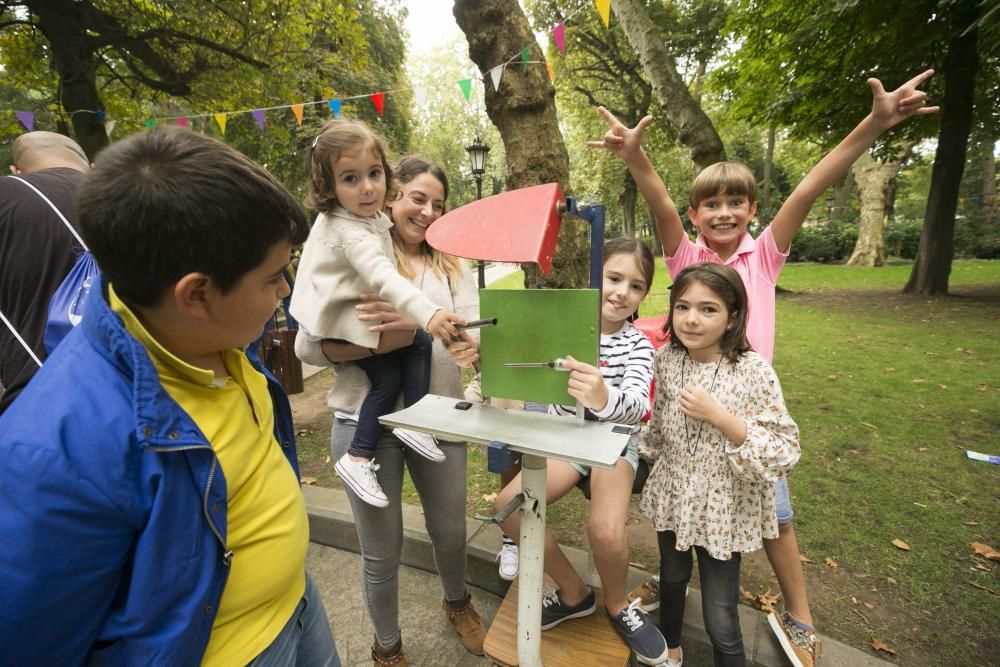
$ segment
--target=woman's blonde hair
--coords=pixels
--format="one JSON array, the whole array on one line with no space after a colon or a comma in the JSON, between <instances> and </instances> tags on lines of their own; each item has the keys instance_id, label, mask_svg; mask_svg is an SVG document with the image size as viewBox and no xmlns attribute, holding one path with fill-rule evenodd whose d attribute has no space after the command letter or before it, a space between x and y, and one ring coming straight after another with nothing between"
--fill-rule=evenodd
<instances>
[{"instance_id":1,"label":"woman's blonde hair","mask_svg":"<svg viewBox=\"0 0 1000 667\"><path fill-rule=\"evenodd\" d=\"M393 172L387 157L388 151L384 139L361 121L335 118L326 122L313 142L309 155L309 172L310 176L305 203L307 207L313 210L326 213L331 212L339 203L336 197L333 164L341 154L361 146L372 146L381 161L386 183L387 198L389 193L393 188Z\"/></svg>"},{"instance_id":2,"label":"woman's blonde hair","mask_svg":"<svg viewBox=\"0 0 1000 667\"><path fill-rule=\"evenodd\" d=\"M424 158L412 154L399 159L395 166L395 185L393 194L387 198L391 201L399 198L402 194L401 189L408 183L421 174L428 173L442 184L446 203L449 189L447 176L441 168ZM437 278L447 279L450 290L454 295L463 274L461 260L455 257L433 249L425 240L421 244L421 251ZM393 248L400 274L410 279L416 276L410 271L399 242L394 226L390 231L393 241Z\"/></svg>"}]
</instances>

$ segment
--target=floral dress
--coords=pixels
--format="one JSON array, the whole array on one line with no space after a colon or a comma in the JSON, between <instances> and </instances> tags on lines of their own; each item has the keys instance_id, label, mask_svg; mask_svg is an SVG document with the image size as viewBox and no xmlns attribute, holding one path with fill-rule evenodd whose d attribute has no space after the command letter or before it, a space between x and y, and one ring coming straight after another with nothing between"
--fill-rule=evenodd
<instances>
[{"instance_id":1,"label":"floral dress","mask_svg":"<svg viewBox=\"0 0 1000 667\"><path fill-rule=\"evenodd\" d=\"M733 552L747 553L762 548L762 539L778 537L774 483L796 464L800 455L798 427L787 412L777 376L767 362L756 352L746 352L736 361L700 363L689 358L685 350L667 346L658 351L656 362L656 391L652 416L640 442L640 455L655 461L640 502L640 511L650 519L657 531L671 530L677 535L676 549L682 551L696 545L704 547L714 559L729 560ZM678 397L683 383L708 389L725 410L745 420L748 435L743 443L732 443L714 426L682 414Z\"/></svg>"}]
</instances>

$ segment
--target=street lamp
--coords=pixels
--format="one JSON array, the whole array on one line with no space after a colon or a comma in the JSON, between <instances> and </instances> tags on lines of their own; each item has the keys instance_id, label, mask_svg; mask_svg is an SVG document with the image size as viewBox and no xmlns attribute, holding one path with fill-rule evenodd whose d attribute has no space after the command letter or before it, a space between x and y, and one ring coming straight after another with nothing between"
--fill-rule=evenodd
<instances>
[{"instance_id":1,"label":"street lamp","mask_svg":"<svg viewBox=\"0 0 1000 667\"><path fill-rule=\"evenodd\" d=\"M476 181L476 199L479 200L482 196L482 182L486 169L486 163L487 155L490 149L489 146L482 142L477 133L472 144L465 148L469 155L471 171ZM478 281L480 290L485 288L485 265L483 260L478 260Z\"/></svg>"}]
</instances>

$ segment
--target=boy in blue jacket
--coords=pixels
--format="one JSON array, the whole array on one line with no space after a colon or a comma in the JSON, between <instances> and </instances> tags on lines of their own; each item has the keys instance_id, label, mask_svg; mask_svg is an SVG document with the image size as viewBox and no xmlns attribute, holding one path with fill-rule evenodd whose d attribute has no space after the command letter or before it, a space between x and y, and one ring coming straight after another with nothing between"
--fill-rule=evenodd
<instances>
[{"instance_id":1,"label":"boy in blue jacket","mask_svg":"<svg viewBox=\"0 0 1000 667\"><path fill-rule=\"evenodd\" d=\"M309 533L287 400L275 379L243 353L290 289L282 276L293 245L305 239L308 225L296 200L268 172L220 142L180 128L161 128L120 141L103 151L79 195L79 227L103 273L100 289L91 289L81 321L0 420L0 591L0 653L5 663L21 665L309 665L340 666L324 607L304 568Z\"/></svg>"}]
</instances>

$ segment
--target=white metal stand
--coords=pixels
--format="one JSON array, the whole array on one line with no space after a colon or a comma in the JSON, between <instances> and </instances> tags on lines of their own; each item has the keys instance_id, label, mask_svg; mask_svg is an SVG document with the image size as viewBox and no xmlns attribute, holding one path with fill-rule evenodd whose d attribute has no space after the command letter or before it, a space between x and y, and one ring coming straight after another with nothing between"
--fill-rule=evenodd
<instances>
[{"instance_id":1,"label":"white metal stand","mask_svg":"<svg viewBox=\"0 0 1000 667\"><path fill-rule=\"evenodd\" d=\"M522 488L524 502L520 510L521 515L519 556L518 633L517 649L519 665L523 667L541 667L541 605L544 570L544 549L546 510L546 477L547 461L544 457L524 454L521 460Z\"/></svg>"}]
</instances>

